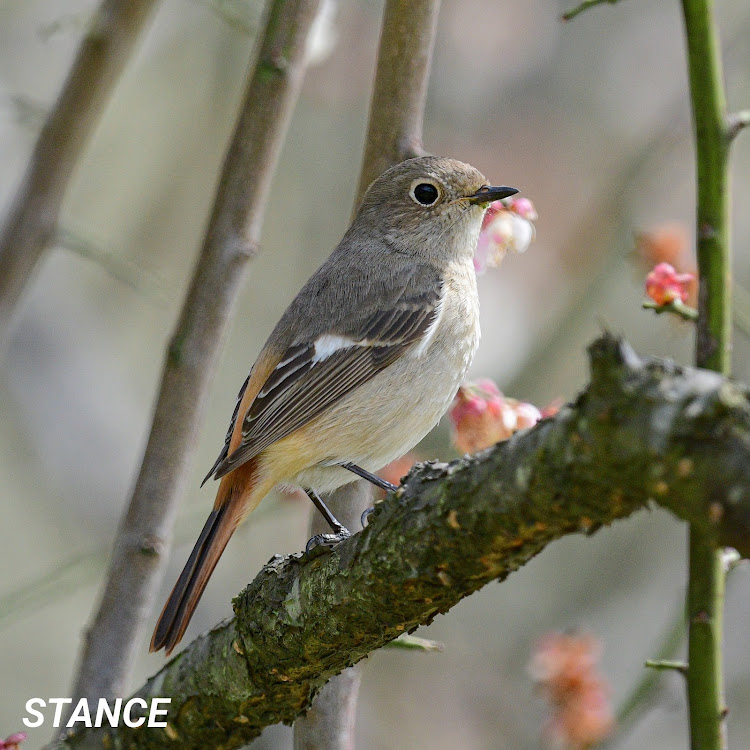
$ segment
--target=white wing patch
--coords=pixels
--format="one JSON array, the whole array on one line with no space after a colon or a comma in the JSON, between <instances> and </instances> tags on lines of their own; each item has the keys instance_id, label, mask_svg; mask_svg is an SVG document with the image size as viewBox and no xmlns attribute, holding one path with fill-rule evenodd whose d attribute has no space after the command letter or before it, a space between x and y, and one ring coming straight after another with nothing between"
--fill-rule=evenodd
<instances>
[{"instance_id":1,"label":"white wing patch","mask_svg":"<svg viewBox=\"0 0 750 750\"><path fill-rule=\"evenodd\" d=\"M350 348L356 346L368 346L370 342L366 339L357 341L345 336L330 334L324 334L317 339L314 344L314 354L311 361L315 364L329 357L339 350Z\"/></svg>"},{"instance_id":2,"label":"white wing patch","mask_svg":"<svg viewBox=\"0 0 750 750\"><path fill-rule=\"evenodd\" d=\"M415 357L420 357L428 348L440 323L444 310L445 291L443 290L442 295L435 309L433 320L423 337L414 351Z\"/></svg>"}]
</instances>

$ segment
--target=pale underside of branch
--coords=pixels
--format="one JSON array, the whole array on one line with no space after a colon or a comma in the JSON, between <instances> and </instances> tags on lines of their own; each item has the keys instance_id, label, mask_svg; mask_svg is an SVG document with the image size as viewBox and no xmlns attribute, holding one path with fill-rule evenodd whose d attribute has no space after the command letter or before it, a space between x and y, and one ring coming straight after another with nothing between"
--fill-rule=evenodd
<instances>
[{"instance_id":1,"label":"pale underside of branch","mask_svg":"<svg viewBox=\"0 0 750 750\"><path fill-rule=\"evenodd\" d=\"M693 524L701 524L722 544L734 546L745 556L750 555L750 399L748 389L711 372L680 367L665 360L642 360L622 341L606 335L590 347L592 380L578 398L554 416L485 452L449 463L424 464L413 469L398 492L379 505L367 528L328 552L310 560L298 555L273 558L234 602L236 617L197 639L138 690L139 697L171 697L167 729L91 730L68 738L66 747L163 748L241 747L270 724L292 721L307 708L326 680L381 646L429 621L490 581L504 579L555 540L570 533L590 533L654 502Z\"/></svg>"}]
</instances>

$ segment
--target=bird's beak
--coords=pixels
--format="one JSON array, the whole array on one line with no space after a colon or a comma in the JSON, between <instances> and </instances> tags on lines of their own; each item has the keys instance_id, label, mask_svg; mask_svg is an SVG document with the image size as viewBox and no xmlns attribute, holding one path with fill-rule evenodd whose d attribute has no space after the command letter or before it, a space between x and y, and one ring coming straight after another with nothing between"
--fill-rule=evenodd
<instances>
[{"instance_id":1,"label":"bird's beak","mask_svg":"<svg viewBox=\"0 0 750 750\"><path fill-rule=\"evenodd\" d=\"M513 195L519 192L516 188L501 186L483 186L474 193L466 197L471 203L476 204L490 203Z\"/></svg>"}]
</instances>

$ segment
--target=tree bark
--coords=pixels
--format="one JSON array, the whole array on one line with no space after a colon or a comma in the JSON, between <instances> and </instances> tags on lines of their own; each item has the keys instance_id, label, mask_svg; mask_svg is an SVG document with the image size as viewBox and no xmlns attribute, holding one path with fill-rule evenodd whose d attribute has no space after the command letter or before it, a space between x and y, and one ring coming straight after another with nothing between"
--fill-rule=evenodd
<instances>
[{"instance_id":1,"label":"tree bark","mask_svg":"<svg viewBox=\"0 0 750 750\"><path fill-rule=\"evenodd\" d=\"M156 0L104 0L94 14L60 94L43 127L0 234L0 353L6 339L14 310L36 267L43 252L52 240L57 227L60 208L70 179L91 133L96 126L109 98L151 13Z\"/></svg>"},{"instance_id":2,"label":"tree bark","mask_svg":"<svg viewBox=\"0 0 750 750\"><path fill-rule=\"evenodd\" d=\"M486 451L448 463L429 463L414 468L400 490L378 506L367 528L327 553L311 560L301 555L274 558L235 600L235 617L199 638L146 683L136 696L172 698L167 729L84 730L70 737L63 747L170 748L238 747L257 736L266 725L293 721L309 704L328 679L402 633L412 631L489 582L504 579L558 538L570 533L590 533L655 502L746 556L750 556L750 390L711 372L682 367L660 359L641 360L624 342L607 335L590 347L592 378L584 392L556 415Z\"/></svg>"},{"instance_id":3,"label":"tree bark","mask_svg":"<svg viewBox=\"0 0 750 750\"><path fill-rule=\"evenodd\" d=\"M209 390L227 329L237 301L247 263L255 254L272 176L303 77L308 32L319 7L319 0L272 0L257 61L249 79L240 116L226 158L205 240L175 332L169 344L150 435L132 499L119 528L100 606L87 635L72 696L93 699L125 694L137 650L146 648L143 637L163 573L178 505L184 495Z\"/></svg>"}]
</instances>

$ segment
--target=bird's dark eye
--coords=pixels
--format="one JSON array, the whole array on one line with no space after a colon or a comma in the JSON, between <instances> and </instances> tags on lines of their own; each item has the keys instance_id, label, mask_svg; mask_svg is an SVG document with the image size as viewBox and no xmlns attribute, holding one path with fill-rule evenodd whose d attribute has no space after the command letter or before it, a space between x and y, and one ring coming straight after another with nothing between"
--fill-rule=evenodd
<instances>
[{"instance_id":1,"label":"bird's dark eye","mask_svg":"<svg viewBox=\"0 0 750 750\"><path fill-rule=\"evenodd\" d=\"M412 187L411 196L418 204L425 206L433 206L437 201L440 194L438 189L434 184L427 182L420 182Z\"/></svg>"}]
</instances>

